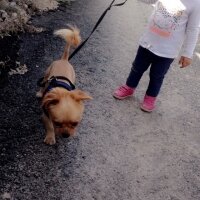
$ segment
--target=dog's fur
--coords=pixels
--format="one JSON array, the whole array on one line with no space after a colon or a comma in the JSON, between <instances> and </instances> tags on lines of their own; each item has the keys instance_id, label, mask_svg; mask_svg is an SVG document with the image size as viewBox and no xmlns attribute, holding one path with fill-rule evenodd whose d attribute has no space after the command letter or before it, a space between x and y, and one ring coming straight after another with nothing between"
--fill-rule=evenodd
<instances>
[{"instance_id":1,"label":"dog's fur","mask_svg":"<svg viewBox=\"0 0 200 200\"><path fill-rule=\"evenodd\" d=\"M47 114L43 113L42 118L45 128L46 132L46 136L44 142L51 145L56 143L55 136L56 134L65 137L73 135L77 126L81 120L83 115L84 107L83 101L91 99L93 98L83 91L77 89L70 91L63 88L59 87L54 88L45 94L44 93L47 86L39 90L36 95L38 97L42 97L42 107L46 110ZM44 78L44 82L48 82L49 78L53 76L62 76L67 77L74 85L75 81L75 72L72 66L68 61L70 46L76 47L80 44L81 40L80 35L80 31L75 27L70 27L70 29L61 29L54 32L55 35L60 37L64 39L66 43L65 49L61 59L53 62L46 71Z\"/></svg>"}]
</instances>

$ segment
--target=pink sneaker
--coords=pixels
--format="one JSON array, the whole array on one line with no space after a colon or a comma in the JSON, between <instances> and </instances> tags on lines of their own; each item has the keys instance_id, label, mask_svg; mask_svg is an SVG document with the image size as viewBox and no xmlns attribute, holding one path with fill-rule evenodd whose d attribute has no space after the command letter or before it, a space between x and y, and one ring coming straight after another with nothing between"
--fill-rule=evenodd
<instances>
[{"instance_id":1,"label":"pink sneaker","mask_svg":"<svg viewBox=\"0 0 200 200\"><path fill-rule=\"evenodd\" d=\"M154 110L155 106L156 97L152 97L152 96L145 95L143 102L140 107L141 109L142 110L148 112L152 112Z\"/></svg>"},{"instance_id":2,"label":"pink sneaker","mask_svg":"<svg viewBox=\"0 0 200 200\"><path fill-rule=\"evenodd\" d=\"M135 89L130 87L126 85L124 85L120 86L113 94L113 98L114 97L121 100L126 98L132 95L133 95Z\"/></svg>"}]
</instances>

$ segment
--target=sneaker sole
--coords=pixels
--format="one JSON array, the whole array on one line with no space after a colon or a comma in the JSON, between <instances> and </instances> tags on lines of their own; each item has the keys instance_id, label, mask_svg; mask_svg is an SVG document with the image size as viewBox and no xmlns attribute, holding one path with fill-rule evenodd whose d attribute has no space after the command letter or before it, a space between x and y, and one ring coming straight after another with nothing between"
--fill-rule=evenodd
<instances>
[{"instance_id":1,"label":"sneaker sole","mask_svg":"<svg viewBox=\"0 0 200 200\"><path fill-rule=\"evenodd\" d=\"M144 108L141 104L140 108L142 111L147 112L149 113L153 111L154 109L151 110Z\"/></svg>"},{"instance_id":2,"label":"sneaker sole","mask_svg":"<svg viewBox=\"0 0 200 200\"><path fill-rule=\"evenodd\" d=\"M119 100L122 100L128 97L131 97L132 95L133 94L129 95L125 96L126 97L121 97L114 94L113 93L113 97Z\"/></svg>"}]
</instances>

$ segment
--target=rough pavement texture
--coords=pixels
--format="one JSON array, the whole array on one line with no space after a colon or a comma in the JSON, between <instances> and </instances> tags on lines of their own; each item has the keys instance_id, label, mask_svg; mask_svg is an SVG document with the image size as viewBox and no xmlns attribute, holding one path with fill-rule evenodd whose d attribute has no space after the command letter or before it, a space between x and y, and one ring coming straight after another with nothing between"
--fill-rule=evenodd
<instances>
[{"instance_id":1,"label":"rough pavement texture","mask_svg":"<svg viewBox=\"0 0 200 200\"><path fill-rule=\"evenodd\" d=\"M138 40L152 8L136 1L128 1L125 6L112 9L106 16L102 23L85 46L71 61L75 67L77 78L77 87L90 92L94 100L86 103L86 109L83 120L74 138L64 139L60 138L55 146L48 146L43 144L44 130L40 120L41 111L35 97L36 81L53 59L60 57L64 46L64 42L52 36L53 29L62 28L68 23L76 24L80 28L83 39L87 36L100 15L109 3L105 0L81 0L73 3L71 8L58 10L33 19L34 24L45 27L49 31L38 34L25 34L21 36L21 43L19 52L20 62L26 64L29 70L25 75L14 75L9 77L9 84L0 91L1 102L0 107L1 112L0 143L1 162L0 167L0 199L29 200L95 200L200 200L200 133L200 106L199 102L200 96L199 86L200 78L199 62L200 56L200 45L197 46L192 67L185 69L180 69L175 61L165 80L157 105L157 110L151 114L143 113L139 108L139 103L142 99L148 83L148 72L143 76L135 97L122 101L114 100L111 95L116 86L124 82L128 74L138 46Z\"/></svg>"}]
</instances>

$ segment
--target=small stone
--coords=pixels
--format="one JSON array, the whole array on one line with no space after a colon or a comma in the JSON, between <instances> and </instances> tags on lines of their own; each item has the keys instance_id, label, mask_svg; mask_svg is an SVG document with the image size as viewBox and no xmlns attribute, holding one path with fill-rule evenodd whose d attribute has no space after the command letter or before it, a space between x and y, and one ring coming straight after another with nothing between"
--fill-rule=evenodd
<instances>
[{"instance_id":1,"label":"small stone","mask_svg":"<svg viewBox=\"0 0 200 200\"><path fill-rule=\"evenodd\" d=\"M16 7L16 5L17 7L16 2L11 2L10 5L12 7Z\"/></svg>"},{"instance_id":2,"label":"small stone","mask_svg":"<svg viewBox=\"0 0 200 200\"><path fill-rule=\"evenodd\" d=\"M12 13L12 18L17 18L17 13Z\"/></svg>"},{"instance_id":3,"label":"small stone","mask_svg":"<svg viewBox=\"0 0 200 200\"><path fill-rule=\"evenodd\" d=\"M28 6L29 5L25 4L23 5L25 9L28 9Z\"/></svg>"},{"instance_id":4,"label":"small stone","mask_svg":"<svg viewBox=\"0 0 200 200\"><path fill-rule=\"evenodd\" d=\"M3 197L1 198L6 200L11 199L11 197L10 193L5 192L2 196Z\"/></svg>"},{"instance_id":5,"label":"small stone","mask_svg":"<svg viewBox=\"0 0 200 200\"><path fill-rule=\"evenodd\" d=\"M8 16L7 12L4 11L4 13L3 11L1 15L2 19L6 19Z\"/></svg>"},{"instance_id":6,"label":"small stone","mask_svg":"<svg viewBox=\"0 0 200 200\"><path fill-rule=\"evenodd\" d=\"M8 6L8 2L5 0L0 0L0 9L5 10Z\"/></svg>"}]
</instances>

